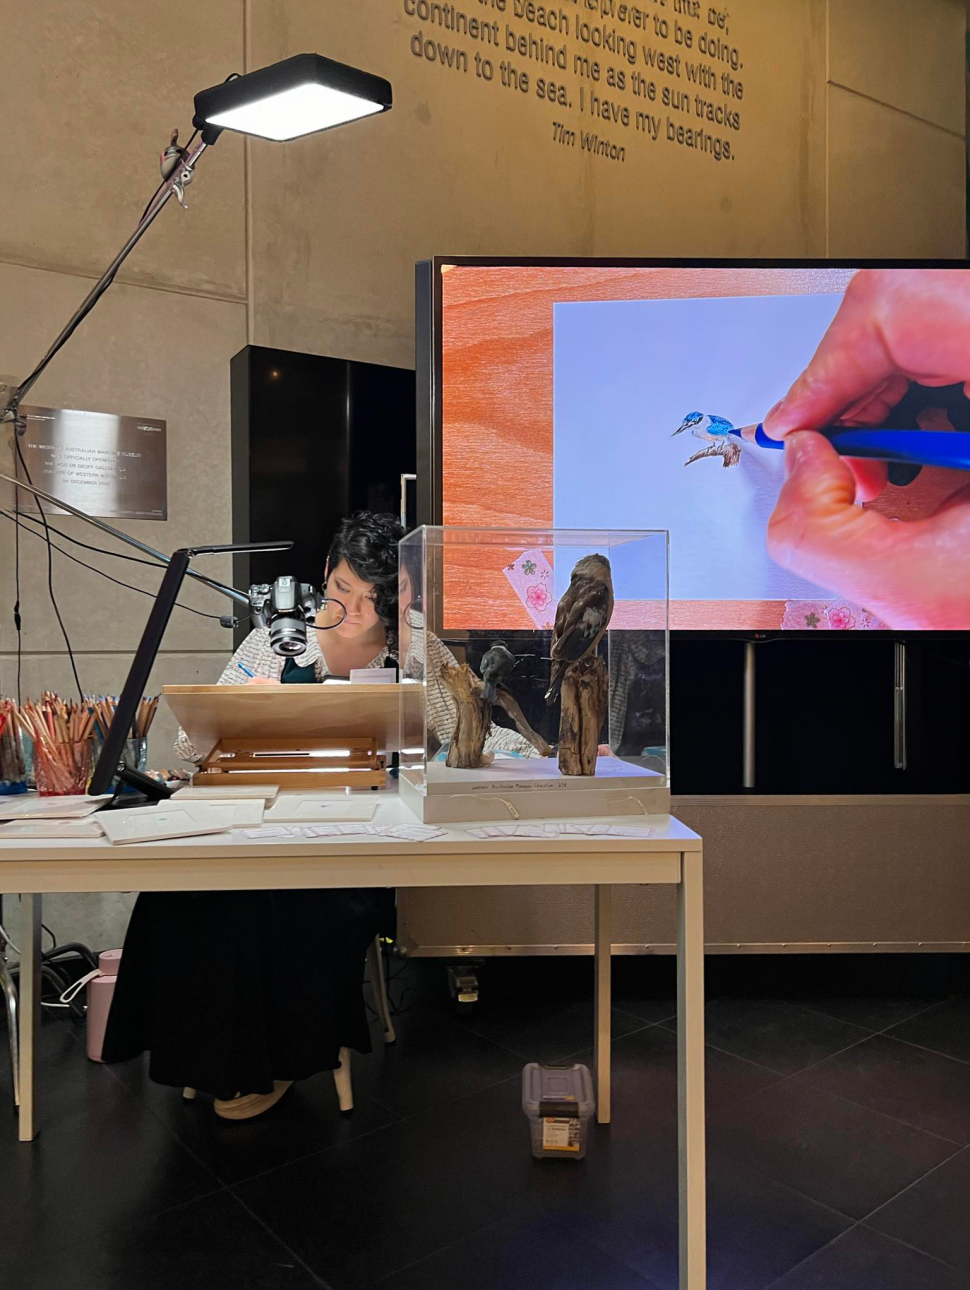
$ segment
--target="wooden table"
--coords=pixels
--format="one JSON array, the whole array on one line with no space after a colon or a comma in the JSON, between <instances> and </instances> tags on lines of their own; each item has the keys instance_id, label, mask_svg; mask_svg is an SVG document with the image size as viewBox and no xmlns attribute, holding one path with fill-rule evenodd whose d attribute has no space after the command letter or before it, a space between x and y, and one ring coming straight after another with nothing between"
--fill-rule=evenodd
<instances>
[{"instance_id":1,"label":"wooden table","mask_svg":"<svg viewBox=\"0 0 970 1290\"><path fill-rule=\"evenodd\" d=\"M443 837L431 841L407 842L372 836L330 839L249 839L240 831L165 842L112 847L105 839L3 839L0 829L0 892L22 895L20 1007L20 1141L32 1141L38 1130L35 1053L40 1020L41 904L45 893L76 892L239 890L365 887L588 885L595 891L595 1056L598 1122L610 1122L610 1056L612 887L625 884L664 884L677 886L677 978L680 1290L706 1290L705 1106L704 1101L704 959L702 839L672 816L625 817L610 823L648 825L654 830L650 838L577 837L476 839L466 831L473 825L447 826ZM414 823L414 819L397 797L382 798L374 823Z\"/></svg>"}]
</instances>

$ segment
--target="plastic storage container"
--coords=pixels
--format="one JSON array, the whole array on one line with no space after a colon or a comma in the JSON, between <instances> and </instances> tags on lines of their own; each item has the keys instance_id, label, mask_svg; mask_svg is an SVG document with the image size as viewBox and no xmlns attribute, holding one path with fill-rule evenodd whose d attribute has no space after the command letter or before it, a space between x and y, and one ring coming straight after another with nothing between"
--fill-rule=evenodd
<instances>
[{"instance_id":1,"label":"plastic storage container","mask_svg":"<svg viewBox=\"0 0 970 1290\"><path fill-rule=\"evenodd\" d=\"M580 1064L560 1066L531 1063L524 1067L522 1078L522 1107L530 1122L532 1153L535 1158L551 1158L584 1159L586 1152L588 1124L596 1109L591 1072L587 1066Z\"/></svg>"}]
</instances>

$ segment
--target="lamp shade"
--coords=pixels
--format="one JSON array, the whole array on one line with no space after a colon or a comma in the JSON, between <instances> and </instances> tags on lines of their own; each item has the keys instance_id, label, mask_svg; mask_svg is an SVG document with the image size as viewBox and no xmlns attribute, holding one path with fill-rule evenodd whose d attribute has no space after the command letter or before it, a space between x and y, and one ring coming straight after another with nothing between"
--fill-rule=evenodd
<instances>
[{"instance_id":1,"label":"lamp shade","mask_svg":"<svg viewBox=\"0 0 970 1290\"><path fill-rule=\"evenodd\" d=\"M389 110L392 105L392 89L386 80L315 54L301 54L196 93L193 125L202 132L203 141L212 144L224 129L280 141L333 128L357 119Z\"/></svg>"}]
</instances>

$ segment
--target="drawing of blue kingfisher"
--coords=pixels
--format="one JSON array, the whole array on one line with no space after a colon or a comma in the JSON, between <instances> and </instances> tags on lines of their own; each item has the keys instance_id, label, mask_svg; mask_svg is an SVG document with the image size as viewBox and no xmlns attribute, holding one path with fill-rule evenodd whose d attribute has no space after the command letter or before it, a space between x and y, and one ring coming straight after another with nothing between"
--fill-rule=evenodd
<instances>
[{"instance_id":1,"label":"drawing of blue kingfisher","mask_svg":"<svg viewBox=\"0 0 970 1290\"><path fill-rule=\"evenodd\" d=\"M721 457L725 468L736 465L741 457L742 450L739 432L730 421L722 417L694 411L687 414L672 437L689 430L694 438L698 439L707 445L688 459L685 466L706 457Z\"/></svg>"}]
</instances>

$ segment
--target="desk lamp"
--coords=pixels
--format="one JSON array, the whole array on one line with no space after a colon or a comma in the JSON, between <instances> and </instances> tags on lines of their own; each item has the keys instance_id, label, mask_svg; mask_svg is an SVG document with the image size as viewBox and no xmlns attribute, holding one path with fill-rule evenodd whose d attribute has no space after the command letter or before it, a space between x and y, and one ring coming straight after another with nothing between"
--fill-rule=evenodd
<instances>
[{"instance_id":1,"label":"desk lamp","mask_svg":"<svg viewBox=\"0 0 970 1290\"><path fill-rule=\"evenodd\" d=\"M199 157L225 130L281 141L319 132L391 109L393 92L388 81L316 54L302 54L243 75L237 75L194 95L193 133L187 145L179 146L177 130L161 157L162 180L128 239L32 372L7 397L0 410L0 421L13 421L15 452L28 483L0 474L1 478L86 520L165 564L166 571L123 689L88 791L94 794L105 792L119 771L122 751L182 580L186 574L248 605L250 597L191 570L188 563L194 554L289 549L291 542L184 548L166 556L33 486L18 442L26 427L20 412L21 403L48 365L110 286L124 261L172 196L185 208L184 189L192 182ZM166 789L122 764L120 778L157 797L169 795Z\"/></svg>"}]
</instances>

